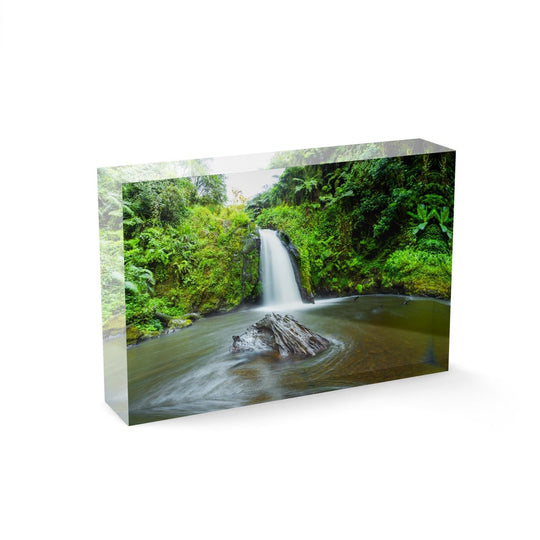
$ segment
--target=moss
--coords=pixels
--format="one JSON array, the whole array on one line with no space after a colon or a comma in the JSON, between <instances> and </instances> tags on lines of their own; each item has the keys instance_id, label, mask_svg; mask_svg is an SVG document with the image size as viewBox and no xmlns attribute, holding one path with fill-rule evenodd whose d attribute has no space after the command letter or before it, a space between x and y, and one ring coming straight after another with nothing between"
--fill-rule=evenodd
<instances>
[{"instance_id":1,"label":"moss","mask_svg":"<svg viewBox=\"0 0 540 540\"><path fill-rule=\"evenodd\" d=\"M386 287L398 289L407 294L432 296L446 299L450 299L451 256L444 254L435 254L426 252L407 249L394 252L388 259L383 268L382 285Z\"/></svg>"},{"instance_id":2,"label":"moss","mask_svg":"<svg viewBox=\"0 0 540 540\"><path fill-rule=\"evenodd\" d=\"M171 320L169 324L169 328L174 329L179 329L187 327L192 325L194 323L188 318L184 319L175 319Z\"/></svg>"},{"instance_id":3,"label":"moss","mask_svg":"<svg viewBox=\"0 0 540 540\"><path fill-rule=\"evenodd\" d=\"M134 344L138 342L143 336L143 332L138 328L134 325L129 325L126 329L126 341L128 345Z\"/></svg>"},{"instance_id":4,"label":"moss","mask_svg":"<svg viewBox=\"0 0 540 540\"><path fill-rule=\"evenodd\" d=\"M449 253L449 248L446 237L439 226L435 224L429 224L426 228L420 235L417 245L417 250L431 253Z\"/></svg>"}]
</instances>

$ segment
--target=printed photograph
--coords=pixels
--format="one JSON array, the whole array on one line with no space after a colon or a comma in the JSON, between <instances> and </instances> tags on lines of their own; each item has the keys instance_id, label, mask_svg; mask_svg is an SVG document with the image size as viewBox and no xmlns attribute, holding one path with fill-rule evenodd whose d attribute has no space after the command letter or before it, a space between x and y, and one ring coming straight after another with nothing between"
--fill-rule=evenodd
<instances>
[{"instance_id":1,"label":"printed photograph","mask_svg":"<svg viewBox=\"0 0 540 540\"><path fill-rule=\"evenodd\" d=\"M353 161L334 155L332 163L318 163L313 150L273 153L262 170L214 175L201 159L187 176L160 180L138 181L122 185L123 242L129 423L136 424L448 370L455 151Z\"/></svg>"}]
</instances>

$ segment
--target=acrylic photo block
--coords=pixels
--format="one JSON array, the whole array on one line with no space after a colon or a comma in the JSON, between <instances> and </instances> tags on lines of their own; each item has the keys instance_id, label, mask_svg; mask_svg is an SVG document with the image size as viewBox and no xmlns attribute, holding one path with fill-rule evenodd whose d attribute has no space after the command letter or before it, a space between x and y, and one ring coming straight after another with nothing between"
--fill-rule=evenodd
<instances>
[{"instance_id":1,"label":"acrylic photo block","mask_svg":"<svg viewBox=\"0 0 540 540\"><path fill-rule=\"evenodd\" d=\"M106 401L128 425L200 413L448 370L455 151L420 139L398 141L98 169L105 392Z\"/></svg>"}]
</instances>

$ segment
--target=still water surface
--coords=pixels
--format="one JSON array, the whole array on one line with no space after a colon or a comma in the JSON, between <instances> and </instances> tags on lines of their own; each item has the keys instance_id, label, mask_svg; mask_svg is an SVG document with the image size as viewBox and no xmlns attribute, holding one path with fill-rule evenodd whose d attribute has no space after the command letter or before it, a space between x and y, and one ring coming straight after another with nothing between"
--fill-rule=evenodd
<instances>
[{"instance_id":1,"label":"still water surface","mask_svg":"<svg viewBox=\"0 0 540 540\"><path fill-rule=\"evenodd\" d=\"M362 296L319 301L314 305L303 305L277 312L291 314L300 322L331 341L329 349L312 358L280 360L271 354L230 352L233 335L241 334L247 327L263 317L268 308L250 309L204 319L176 333L145 342L128 350L128 379L130 410L130 423L134 424L344 388L410 376L439 372L448 369L450 303L430 299L389 295Z\"/></svg>"}]
</instances>

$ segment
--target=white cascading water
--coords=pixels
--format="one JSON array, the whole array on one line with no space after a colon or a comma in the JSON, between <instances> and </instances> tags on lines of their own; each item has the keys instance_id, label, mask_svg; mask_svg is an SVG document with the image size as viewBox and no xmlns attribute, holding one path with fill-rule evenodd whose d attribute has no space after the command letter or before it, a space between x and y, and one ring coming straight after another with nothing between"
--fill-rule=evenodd
<instances>
[{"instance_id":1,"label":"white cascading water","mask_svg":"<svg viewBox=\"0 0 540 540\"><path fill-rule=\"evenodd\" d=\"M263 305L266 306L300 304L302 301L295 278L292 264L288 252L277 235L276 231L268 229L263 229L259 231L261 242L261 273L263 296Z\"/></svg>"}]
</instances>

